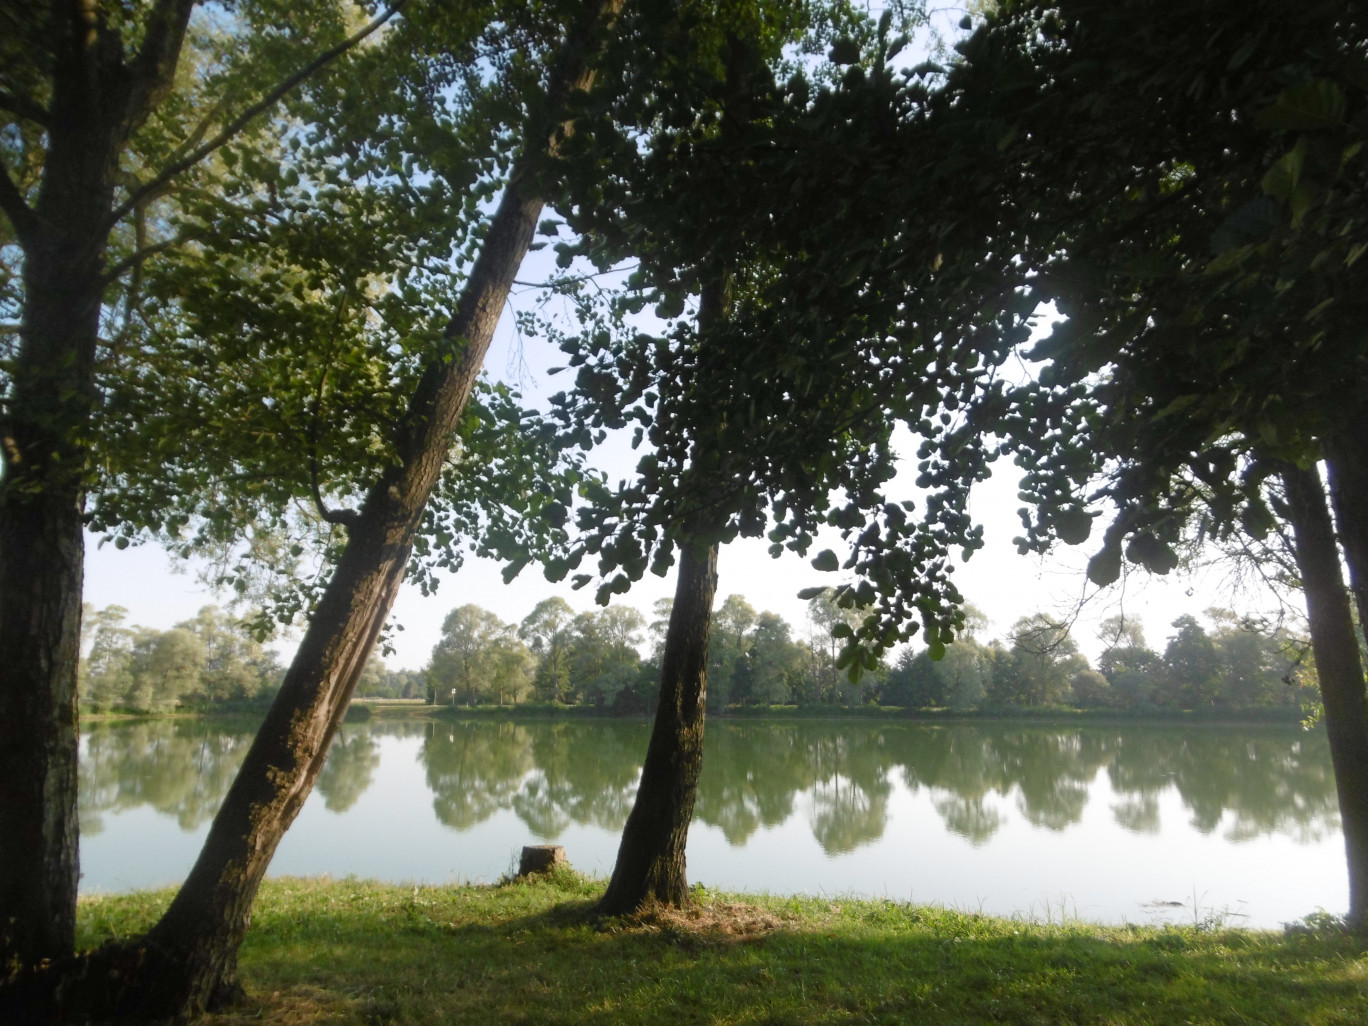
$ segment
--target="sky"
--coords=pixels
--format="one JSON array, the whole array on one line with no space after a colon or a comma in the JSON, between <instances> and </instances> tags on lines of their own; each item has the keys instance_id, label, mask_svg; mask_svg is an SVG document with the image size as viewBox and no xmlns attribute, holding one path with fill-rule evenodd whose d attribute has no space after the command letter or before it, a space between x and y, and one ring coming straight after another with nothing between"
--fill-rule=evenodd
<instances>
[{"instance_id":1,"label":"sky","mask_svg":"<svg viewBox=\"0 0 1368 1026\"><path fill-rule=\"evenodd\" d=\"M1044 557L1018 555L1011 540L1020 533L1015 466L1000 460L993 478L977 489L970 511L985 528L985 546L955 571L958 588L989 619L988 637L1005 637L1016 619L1039 611L1073 620L1073 637L1083 652L1094 660L1103 647L1097 636L1100 620L1119 614L1139 622L1151 647L1162 651L1174 618L1220 605L1241 612L1263 612L1278 606L1278 596L1234 585L1229 568L1218 564L1159 578L1137 569L1100 593L1086 584L1084 569L1092 547L1063 547ZM579 612L594 608L592 590L574 592L567 583L552 585L531 565L508 586L502 582L499 564L471 556L458 572L443 578L436 594L424 598L415 586L404 584L393 611L386 664L393 668L419 669L428 659L447 612L466 603L481 605L507 622L521 621L541 599L560 594ZM88 537L85 600L98 608L113 604L127 607L129 623L165 630L209 603L227 603L200 583L192 567L178 566L155 544L120 550ZM764 540L740 540L723 549L719 558L718 602L731 594L742 594L756 609L776 612L791 624L797 637L807 636L806 605L796 594L805 587L839 582L840 576L820 573L792 552L772 560ZM546 372L564 361L543 339L523 341L516 335L510 309L504 316L486 362L486 373L517 385L532 406L568 384ZM672 596L674 582L647 574L627 595L617 598L649 615L655 600ZM595 461L614 481L630 474L636 458L621 438L596 453ZM532 282L551 273L549 253L532 254L518 277ZM937 11L936 26L948 38L962 11L954 5ZM511 297L509 306L525 308L536 302L537 290L523 287ZM907 52L927 51L932 41L925 32ZM294 648L288 637L275 645L285 658Z\"/></svg>"}]
</instances>

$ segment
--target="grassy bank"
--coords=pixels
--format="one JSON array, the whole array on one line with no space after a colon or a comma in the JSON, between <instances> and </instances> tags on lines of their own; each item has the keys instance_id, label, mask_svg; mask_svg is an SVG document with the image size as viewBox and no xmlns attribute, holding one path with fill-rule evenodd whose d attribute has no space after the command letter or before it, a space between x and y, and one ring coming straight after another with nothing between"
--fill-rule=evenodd
<instances>
[{"instance_id":1,"label":"grassy bank","mask_svg":"<svg viewBox=\"0 0 1368 1026\"><path fill-rule=\"evenodd\" d=\"M603 885L566 873L553 880L488 887L397 887L354 881L280 880L264 887L241 959L249 1003L206 1023L490 1024L747 1023L1164 1023L1357 1024L1368 1020L1368 959L1363 942L1328 929L1279 932L1026 923L886 902L728 896L699 892L696 910L626 921L595 921L586 913ZM171 895L156 893L86 899L81 904L81 943L134 934L151 922Z\"/></svg>"}]
</instances>

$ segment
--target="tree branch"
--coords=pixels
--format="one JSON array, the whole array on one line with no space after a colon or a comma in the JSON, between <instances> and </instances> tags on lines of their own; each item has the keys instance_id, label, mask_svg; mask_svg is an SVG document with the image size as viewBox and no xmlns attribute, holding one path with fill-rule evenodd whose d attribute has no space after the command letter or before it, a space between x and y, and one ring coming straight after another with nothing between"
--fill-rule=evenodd
<instances>
[{"instance_id":1,"label":"tree branch","mask_svg":"<svg viewBox=\"0 0 1368 1026\"><path fill-rule=\"evenodd\" d=\"M207 156L231 141L253 120L308 78L331 62L357 45L384 25L408 4L408 0L397 0L392 6L348 38L325 51L299 71L288 77L255 103L251 105L214 136L185 156L169 164L149 182L138 189L111 214L109 224L117 223L147 195L161 188L176 176L194 166Z\"/></svg>"},{"instance_id":2,"label":"tree branch","mask_svg":"<svg viewBox=\"0 0 1368 1026\"><path fill-rule=\"evenodd\" d=\"M196 0L159 0L147 20L143 46L131 64L132 84L128 97L130 115L138 120L160 103L171 90L188 22Z\"/></svg>"},{"instance_id":3,"label":"tree branch","mask_svg":"<svg viewBox=\"0 0 1368 1026\"><path fill-rule=\"evenodd\" d=\"M153 245L139 249L109 269L103 276L106 283L115 281L126 271L139 267L146 259L173 248L182 241L180 237L174 237Z\"/></svg>"},{"instance_id":4,"label":"tree branch","mask_svg":"<svg viewBox=\"0 0 1368 1026\"><path fill-rule=\"evenodd\" d=\"M7 109L22 119L34 122L45 127L50 127L49 111L33 101L0 88L0 108Z\"/></svg>"},{"instance_id":5,"label":"tree branch","mask_svg":"<svg viewBox=\"0 0 1368 1026\"><path fill-rule=\"evenodd\" d=\"M0 165L0 209L6 214L12 225L21 247L27 250L33 243L39 228L39 221L36 214L25 201L7 167Z\"/></svg>"}]
</instances>

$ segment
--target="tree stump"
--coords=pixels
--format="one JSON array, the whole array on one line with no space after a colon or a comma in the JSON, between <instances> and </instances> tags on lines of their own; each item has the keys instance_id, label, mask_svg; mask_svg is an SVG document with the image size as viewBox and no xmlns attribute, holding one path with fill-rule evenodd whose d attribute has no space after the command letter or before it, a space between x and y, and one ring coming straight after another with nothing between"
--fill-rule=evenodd
<instances>
[{"instance_id":1,"label":"tree stump","mask_svg":"<svg viewBox=\"0 0 1368 1026\"><path fill-rule=\"evenodd\" d=\"M557 845L531 845L523 847L518 874L519 878L532 874L550 872L559 866L569 866L564 847Z\"/></svg>"}]
</instances>

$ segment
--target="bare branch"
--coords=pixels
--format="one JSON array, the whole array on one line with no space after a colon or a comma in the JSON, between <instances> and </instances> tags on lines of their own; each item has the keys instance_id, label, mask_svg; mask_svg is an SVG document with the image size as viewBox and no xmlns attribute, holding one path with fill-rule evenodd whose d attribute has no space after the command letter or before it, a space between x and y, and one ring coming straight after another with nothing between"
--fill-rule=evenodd
<instances>
[{"instance_id":1,"label":"bare branch","mask_svg":"<svg viewBox=\"0 0 1368 1026\"><path fill-rule=\"evenodd\" d=\"M39 227L38 217L25 201L8 169L0 165L0 210L4 211L12 225L21 247L28 249L34 241Z\"/></svg>"},{"instance_id":2,"label":"bare branch","mask_svg":"<svg viewBox=\"0 0 1368 1026\"><path fill-rule=\"evenodd\" d=\"M348 38L325 51L296 73L288 77L255 103L251 105L214 136L185 156L167 165L158 175L137 190L111 214L110 223L115 223L123 218L147 195L163 187L176 176L192 167L237 136L249 123L272 106L302 82L374 33L406 6L409 0L398 0L391 7Z\"/></svg>"},{"instance_id":3,"label":"bare branch","mask_svg":"<svg viewBox=\"0 0 1368 1026\"><path fill-rule=\"evenodd\" d=\"M0 108L7 109L20 118L48 127L50 123L48 111L40 105L24 97L12 93L0 88Z\"/></svg>"}]
</instances>

